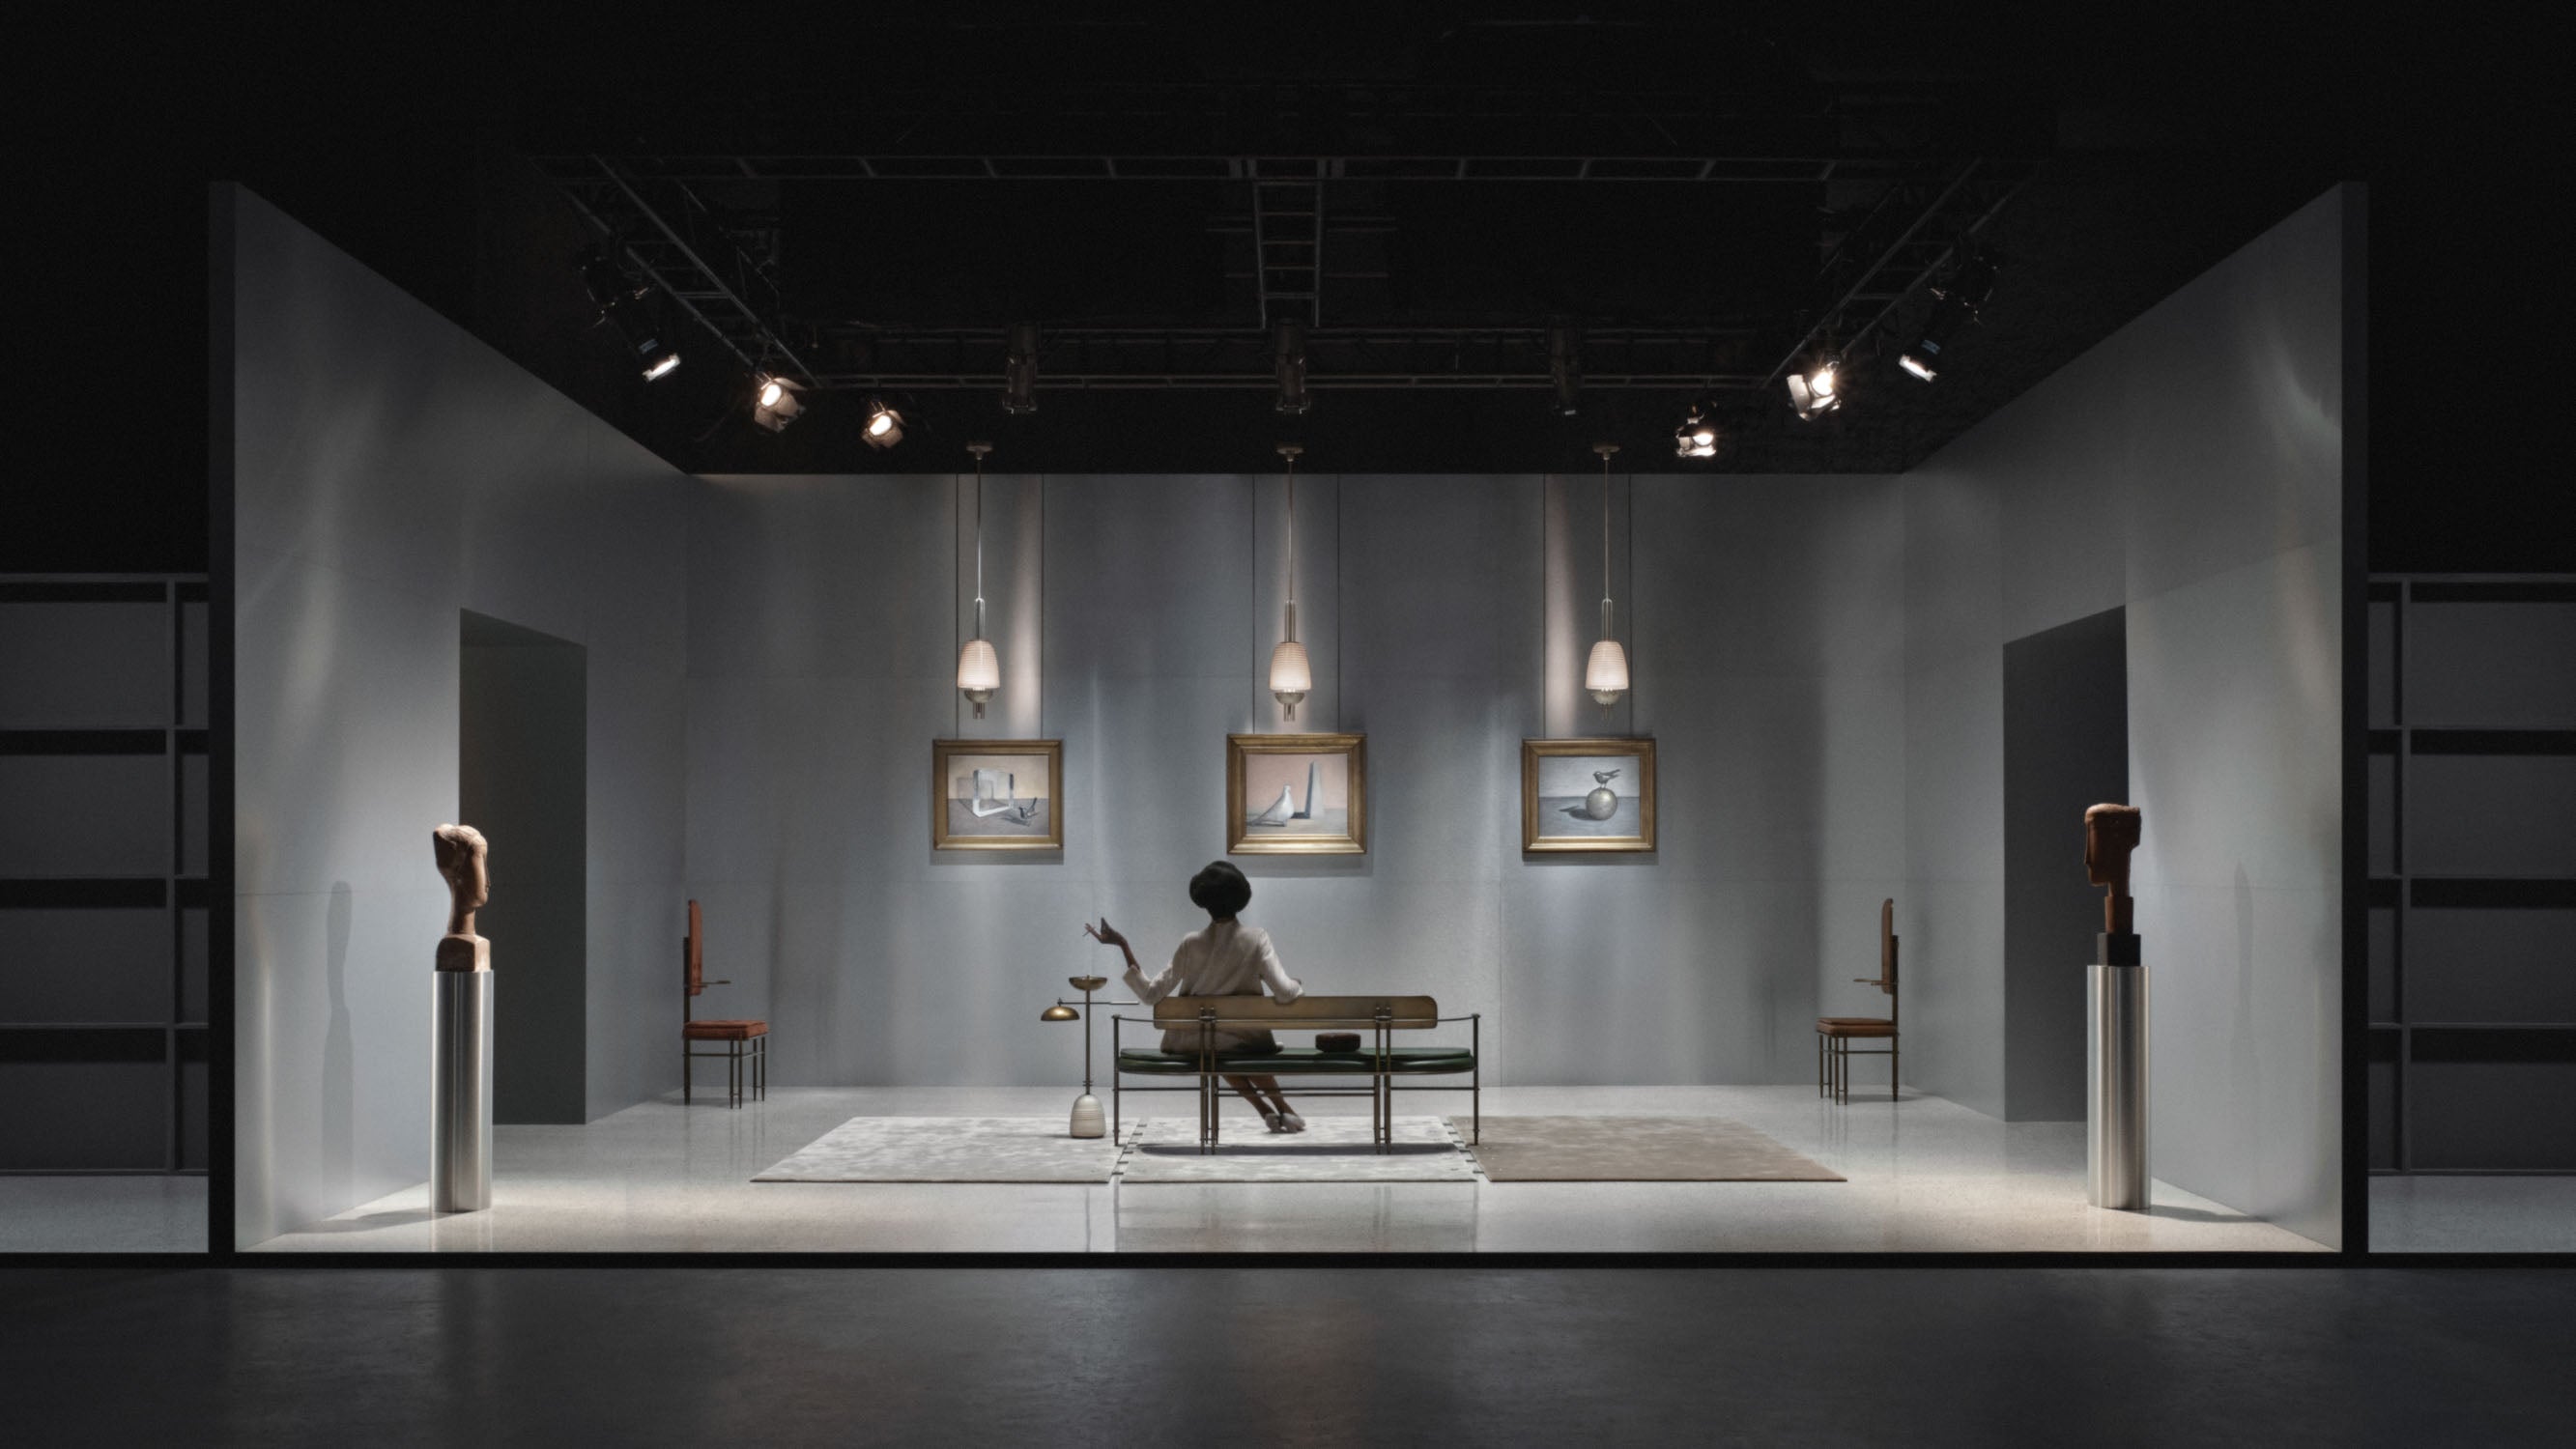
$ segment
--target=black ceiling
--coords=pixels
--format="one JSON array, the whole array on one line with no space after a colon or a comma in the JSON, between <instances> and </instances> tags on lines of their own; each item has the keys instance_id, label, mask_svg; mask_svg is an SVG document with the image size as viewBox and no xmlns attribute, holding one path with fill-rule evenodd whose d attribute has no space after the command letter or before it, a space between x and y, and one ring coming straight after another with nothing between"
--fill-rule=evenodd
<instances>
[{"instance_id":1,"label":"black ceiling","mask_svg":"<svg viewBox=\"0 0 2576 1449\"><path fill-rule=\"evenodd\" d=\"M678 465L703 472L946 468L968 436L997 437L996 465L1049 469L1253 469L1293 434L1327 470L1580 467L1595 436L1663 457L1680 407L1712 385L1731 439L1714 471L1881 470L1914 463L2333 182L2373 183L2373 475L2375 559L2432 568L2531 550L2554 433L2537 418L2467 418L2437 402L2457 358L2491 334L2545 338L2562 304L2533 282L2549 189L2528 180L2566 141L2564 90L2512 63L2529 38L2463 50L2345 16L2325 28L2283 11L2202 29L2180 13L2115 24L2089 11L1987 26L1897 7L1656 8L1645 23L1488 3L1126 20L1025 3L873 7L854 25L813 10L545 34L540 14L413 19L404 34L353 31L316 6L174 13L143 32L103 15L69 45L22 146L53 165L18 224L22 279L80 282L24 289L29 323L156 393L201 365L203 182L239 178ZM692 300L749 357L775 342L834 384L782 435L742 420L742 365L710 330L671 380L645 387L597 331L570 257L606 223L620 239L652 238L641 211L672 219L744 305ZM184 493L202 475L203 411L155 409L166 428L86 426L92 397L73 382L29 399L78 494L11 497L83 558L142 556L115 544L173 513L162 556L203 550ZM1817 332L1887 341L1920 316L1954 242L1977 225L2005 265L1992 304L1938 385L1919 385L1864 348L1847 409L1810 427L1792 418L1771 375ZM1297 178L1320 196L1329 229L1313 312L1314 412L1282 420L1264 387L1205 385L1267 368L1250 222L1264 177ZM1587 387L1577 418L1553 416L1539 375L1548 325L1582 328ZM1001 328L1042 325L1038 412L1000 415ZM858 445L856 400L893 377L921 425L892 453ZM2525 349L2515 366L2536 390L2565 368L2551 348ZM605 205L612 174L638 205Z\"/></svg>"}]
</instances>

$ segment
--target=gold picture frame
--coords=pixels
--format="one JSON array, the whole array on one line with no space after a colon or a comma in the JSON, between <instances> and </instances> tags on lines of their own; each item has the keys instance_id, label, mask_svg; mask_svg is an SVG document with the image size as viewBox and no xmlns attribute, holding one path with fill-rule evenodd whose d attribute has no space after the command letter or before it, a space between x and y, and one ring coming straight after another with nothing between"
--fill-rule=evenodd
<instances>
[{"instance_id":1,"label":"gold picture frame","mask_svg":"<svg viewBox=\"0 0 2576 1449\"><path fill-rule=\"evenodd\" d=\"M1653 737L1600 737L1523 740L1521 790L1524 853L1650 853L1656 850L1656 745ZM1573 793L1585 773L1593 776L1588 789ZM1607 814L1598 814L1604 794L1610 796Z\"/></svg>"},{"instance_id":2,"label":"gold picture frame","mask_svg":"<svg viewBox=\"0 0 2576 1449\"><path fill-rule=\"evenodd\" d=\"M941 851L1042 852L1063 848L1062 740L935 739L930 778L932 849ZM1024 788L1031 778L1042 782L1044 794L1032 796Z\"/></svg>"},{"instance_id":3,"label":"gold picture frame","mask_svg":"<svg viewBox=\"0 0 2576 1449\"><path fill-rule=\"evenodd\" d=\"M1226 852L1231 855L1308 855L1361 854L1366 852L1365 735L1311 733L1303 734L1228 734ZM1278 783L1283 794L1270 797L1269 785ZM1301 782L1296 766L1306 766ZM1275 812L1277 820L1257 819Z\"/></svg>"}]
</instances>

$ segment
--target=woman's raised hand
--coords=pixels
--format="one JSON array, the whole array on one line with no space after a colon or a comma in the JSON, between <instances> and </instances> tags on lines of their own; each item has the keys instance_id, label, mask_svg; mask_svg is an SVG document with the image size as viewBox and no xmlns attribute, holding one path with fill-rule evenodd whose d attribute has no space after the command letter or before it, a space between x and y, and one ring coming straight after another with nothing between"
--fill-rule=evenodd
<instances>
[{"instance_id":1,"label":"woman's raised hand","mask_svg":"<svg viewBox=\"0 0 2576 1449\"><path fill-rule=\"evenodd\" d=\"M1125 948L1129 945L1126 938L1106 921L1105 916L1096 927L1086 922L1083 929L1086 933L1103 945Z\"/></svg>"}]
</instances>

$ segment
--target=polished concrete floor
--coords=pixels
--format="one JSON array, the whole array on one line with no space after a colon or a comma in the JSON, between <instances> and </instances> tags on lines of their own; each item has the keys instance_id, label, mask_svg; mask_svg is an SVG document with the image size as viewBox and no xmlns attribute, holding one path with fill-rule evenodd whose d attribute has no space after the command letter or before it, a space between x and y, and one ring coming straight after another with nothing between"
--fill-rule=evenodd
<instances>
[{"instance_id":1,"label":"polished concrete floor","mask_svg":"<svg viewBox=\"0 0 2576 1449\"><path fill-rule=\"evenodd\" d=\"M2542 1445L2567 1443L2566 1345L2576 1330L2576 1272L2314 1268L1532 1269L1490 1265L1449 1268L301 1269L283 1265L229 1271L0 1273L0 1381L7 1383L6 1443L49 1446L766 1445L1628 1445Z\"/></svg>"},{"instance_id":2,"label":"polished concrete floor","mask_svg":"<svg viewBox=\"0 0 2576 1449\"><path fill-rule=\"evenodd\" d=\"M0 1254L36 1252L204 1252L207 1247L207 1178L203 1176L147 1175L50 1175L0 1176Z\"/></svg>"},{"instance_id":3,"label":"polished concrete floor","mask_svg":"<svg viewBox=\"0 0 2576 1449\"><path fill-rule=\"evenodd\" d=\"M689 1251L1348 1252L2320 1250L2315 1242L2161 1183L2152 1214L2095 1211L2084 1202L2082 1124L2008 1124L1934 1097L1858 1097L1846 1107L1820 1101L1809 1086L1714 1088L1500 1088L1484 1094L1487 1113L1716 1115L1738 1119L1848 1177L1846 1183L1336 1183L1031 1185L752 1183L751 1178L853 1115L1058 1115L1070 1098L1057 1089L783 1089L742 1110L657 1100L584 1126L500 1128L496 1139L494 1206L487 1212L435 1217L416 1186L258 1245L273 1251ZM1129 1101L1134 1112L1192 1112L1187 1096ZM1401 1111L1464 1109L1465 1100L1432 1096ZM1228 1131L1261 1132L1248 1113Z\"/></svg>"},{"instance_id":4,"label":"polished concrete floor","mask_svg":"<svg viewBox=\"0 0 2576 1449\"><path fill-rule=\"evenodd\" d=\"M2374 1252L2539 1252L2576 1253L2576 1176L2409 1176L2372 1177L2369 1190L2370 1240Z\"/></svg>"}]
</instances>

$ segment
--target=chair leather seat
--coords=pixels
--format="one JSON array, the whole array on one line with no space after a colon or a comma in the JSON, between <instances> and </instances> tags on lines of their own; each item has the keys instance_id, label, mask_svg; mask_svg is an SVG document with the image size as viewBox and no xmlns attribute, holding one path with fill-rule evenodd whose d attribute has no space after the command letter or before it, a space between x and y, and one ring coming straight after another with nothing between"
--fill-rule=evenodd
<instances>
[{"instance_id":1,"label":"chair leather seat","mask_svg":"<svg viewBox=\"0 0 2576 1449\"><path fill-rule=\"evenodd\" d=\"M1287 1075L1324 1074L1369 1074L1376 1070L1377 1057L1372 1051L1326 1052L1312 1048L1284 1048L1266 1053L1218 1053L1216 1060L1217 1071L1229 1073ZM1470 1072L1476 1068L1475 1054L1469 1049L1444 1047L1397 1047L1389 1052L1388 1068L1391 1074L1438 1074ZM1201 1065L1197 1054L1133 1048L1117 1052L1116 1070L1138 1074L1197 1075Z\"/></svg>"},{"instance_id":2,"label":"chair leather seat","mask_svg":"<svg viewBox=\"0 0 2576 1449\"><path fill-rule=\"evenodd\" d=\"M1894 1036L1896 1030L1890 1020L1879 1018L1820 1017L1816 1029L1820 1034L1831 1036L1872 1037Z\"/></svg>"},{"instance_id":3,"label":"chair leather seat","mask_svg":"<svg viewBox=\"0 0 2576 1449\"><path fill-rule=\"evenodd\" d=\"M684 1023L684 1040L747 1040L767 1035L767 1022L758 1020L696 1020Z\"/></svg>"}]
</instances>

